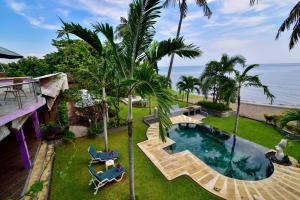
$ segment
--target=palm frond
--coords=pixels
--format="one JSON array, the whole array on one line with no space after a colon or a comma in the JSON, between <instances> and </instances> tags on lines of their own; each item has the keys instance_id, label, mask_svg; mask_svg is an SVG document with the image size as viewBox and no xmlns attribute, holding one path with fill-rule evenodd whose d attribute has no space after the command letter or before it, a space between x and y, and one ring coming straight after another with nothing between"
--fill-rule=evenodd
<instances>
[{"instance_id":1,"label":"palm frond","mask_svg":"<svg viewBox=\"0 0 300 200\"><path fill-rule=\"evenodd\" d=\"M75 35L83 40L93 47L98 53L100 55L102 55L103 52L103 48L101 42L96 33L90 30L83 27L79 24L71 23L67 23L63 21L62 20L63 25L62 30L59 30L58 33L58 37L61 37L66 34L71 34Z\"/></svg>"},{"instance_id":2,"label":"palm frond","mask_svg":"<svg viewBox=\"0 0 300 200\"><path fill-rule=\"evenodd\" d=\"M259 64L255 64L247 66L245 70L243 71L242 76L246 76L248 72L254 68L259 67Z\"/></svg>"},{"instance_id":3,"label":"palm frond","mask_svg":"<svg viewBox=\"0 0 300 200\"><path fill-rule=\"evenodd\" d=\"M264 92L264 93L269 100L270 100L271 104L272 104L275 98L275 97L270 91L268 87L268 86L262 84L258 76L258 75L253 76L247 75L243 76L243 78L244 86L246 87L253 86L251 87L262 88Z\"/></svg>"},{"instance_id":4,"label":"palm frond","mask_svg":"<svg viewBox=\"0 0 300 200\"><path fill-rule=\"evenodd\" d=\"M206 15L209 19L211 17L212 13L212 11L210 9L206 0L196 0L196 4L201 7L203 7L203 11L205 17Z\"/></svg>"},{"instance_id":5,"label":"palm frond","mask_svg":"<svg viewBox=\"0 0 300 200\"><path fill-rule=\"evenodd\" d=\"M177 0L165 0L163 3L163 7L166 8L170 6L170 4L173 4L174 8L177 2Z\"/></svg>"},{"instance_id":6,"label":"palm frond","mask_svg":"<svg viewBox=\"0 0 300 200\"><path fill-rule=\"evenodd\" d=\"M145 64L143 64L135 71L135 75L134 78L136 82L133 86L133 90L137 92L140 95L144 97L148 95L155 96L157 100L159 116L159 128L160 136L163 141L166 141L165 137L166 135L167 128L170 127L171 123L169 116L170 116L170 108L172 104L173 96L169 89L166 87L162 87L159 77L156 73L154 69Z\"/></svg>"},{"instance_id":7,"label":"palm frond","mask_svg":"<svg viewBox=\"0 0 300 200\"><path fill-rule=\"evenodd\" d=\"M290 12L288 17L285 20L280 27L277 33L276 38L277 40L280 36L280 34L286 30L289 30L292 25L295 24L293 28L293 29L292 33L290 37L289 48L290 49L294 48L295 45L298 41L300 37L300 0L293 8Z\"/></svg>"},{"instance_id":8,"label":"palm frond","mask_svg":"<svg viewBox=\"0 0 300 200\"><path fill-rule=\"evenodd\" d=\"M126 51L131 59L131 65L134 65L134 62L136 62L136 58L148 48L152 41L155 33L155 29L154 26L160 13L160 10L162 7L159 0L136 0L130 4L130 7L127 19L127 30L123 37L123 44L126 49Z\"/></svg>"},{"instance_id":9,"label":"palm frond","mask_svg":"<svg viewBox=\"0 0 300 200\"><path fill-rule=\"evenodd\" d=\"M146 53L146 61L151 64L151 65L156 63L160 60L165 56L175 54L183 58L194 58L201 55L202 53L200 49L193 44L185 44L183 39L181 36L180 38L174 39L170 39L159 42L153 42L151 46Z\"/></svg>"}]
</instances>

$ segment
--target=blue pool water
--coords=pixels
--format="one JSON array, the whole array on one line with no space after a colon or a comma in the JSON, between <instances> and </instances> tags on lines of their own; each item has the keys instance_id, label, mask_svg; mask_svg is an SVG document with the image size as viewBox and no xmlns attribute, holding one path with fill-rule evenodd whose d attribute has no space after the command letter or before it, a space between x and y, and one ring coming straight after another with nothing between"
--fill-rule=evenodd
<instances>
[{"instance_id":1,"label":"blue pool water","mask_svg":"<svg viewBox=\"0 0 300 200\"><path fill-rule=\"evenodd\" d=\"M226 176L242 180L260 180L268 177L273 173L274 169L272 162L265 156L267 150L256 144L241 138L231 136L228 134L217 129L207 125L187 124L175 124L169 130L169 137L176 142L175 144L166 148L169 153L180 152L186 150L190 151L208 165L217 171Z\"/></svg>"}]
</instances>

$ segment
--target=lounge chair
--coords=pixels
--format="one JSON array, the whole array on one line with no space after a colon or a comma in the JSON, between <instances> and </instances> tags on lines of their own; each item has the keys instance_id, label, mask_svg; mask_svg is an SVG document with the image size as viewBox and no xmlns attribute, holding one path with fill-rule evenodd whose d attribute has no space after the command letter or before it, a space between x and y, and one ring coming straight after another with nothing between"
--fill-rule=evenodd
<instances>
[{"instance_id":1,"label":"lounge chair","mask_svg":"<svg viewBox=\"0 0 300 200\"><path fill-rule=\"evenodd\" d=\"M90 164L88 167L88 169L92 177L91 181L90 181L89 185L94 184L95 188L94 188L95 190L94 195L96 195L98 191L98 189L102 187L106 184L113 181L118 182L122 180L123 176L125 173L125 169L122 167L121 166L117 167L110 168L110 169L104 172L101 171L97 172L95 170Z\"/></svg>"},{"instance_id":2,"label":"lounge chair","mask_svg":"<svg viewBox=\"0 0 300 200\"><path fill-rule=\"evenodd\" d=\"M96 151L94 147L90 145L88 149L88 151L91 157L91 161L90 163L104 162L110 160L116 160L119 156L118 152L114 151L108 152Z\"/></svg>"},{"instance_id":3,"label":"lounge chair","mask_svg":"<svg viewBox=\"0 0 300 200\"><path fill-rule=\"evenodd\" d=\"M170 110L170 114L171 116L175 116L182 115L183 114L183 110L177 105L172 105Z\"/></svg>"}]
</instances>

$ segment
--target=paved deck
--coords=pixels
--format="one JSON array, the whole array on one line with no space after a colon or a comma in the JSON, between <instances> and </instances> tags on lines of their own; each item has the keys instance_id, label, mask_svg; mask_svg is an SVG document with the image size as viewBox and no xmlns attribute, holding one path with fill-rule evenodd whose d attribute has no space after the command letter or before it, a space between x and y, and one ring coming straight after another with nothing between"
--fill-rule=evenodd
<instances>
[{"instance_id":1,"label":"paved deck","mask_svg":"<svg viewBox=\"0 0 300 200\"><path fill-rule=\"evenodd\" d=\"M164 144L159 138L158 122L149 127L146 134L149 139L138 144L140 148L169 181L185 174L190 177L203 188L219 197L226 199L251 199L258 200L263 199L267 200L271 199L286 200L295 200L300 199L300 168L281 166L274 163L274 173L269 178L258 181L246 181L230 178L223 175L208 166L202 161L188 150L172 154L167 153L163 148L164 148L174 143L175 142L168 138ZM176 117L172 117L171 120L173 124L180 123L199 123L202 121L182 115Z\"/></svg>"}]
</instances>

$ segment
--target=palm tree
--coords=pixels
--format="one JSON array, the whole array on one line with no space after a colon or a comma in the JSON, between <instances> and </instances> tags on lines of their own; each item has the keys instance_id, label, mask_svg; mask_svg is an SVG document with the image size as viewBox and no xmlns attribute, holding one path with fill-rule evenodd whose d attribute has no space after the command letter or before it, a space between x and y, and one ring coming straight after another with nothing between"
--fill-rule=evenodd
<instances>
[{"instance_id":1,"label":"palm tree","mask_svg":"<svg viewBox=\"0 0 300 200\"><path fill-rule=\"evenodd\" d=\"M172 2L174 6L175 6L177 2L180 12L180 16L177 30L176 37L177 38L179 38L181 30L181 28L183 20L187 15L188 8L187 4L187 0L165 0L164 4L163 5L164 7L168 7ZM196 5L203 8L204 16L207 16L209 19L212 14L211 10L210 9L206 0L195 0ZM171 73L174 59L174 53L173 55L172 53L171 58L168 71L167 78L170 80Z\"/></svg>"},{"instance_id":2,"label":"palm tree","mask_svg":"<svg viewBox=\"0 0 300 200\"><path fill-rule=\"evenodd\" d=\"M235 82L235 86L236 87L232 88L232 91L236 90L237 98L237 108L235 121L234 130L234 134L238 133L237 132L238 126L238 122L240 109L240 105L241 97L240 92L242 87L251 87L262 88L267 98L271 100L270 101L272 104L275 97L269 90L267 86L262 84L260 80L258 75L249 75L248 73L253 69L259 66L258 64L252 64L254 65L245 66L243 71L241 74L239 71L235 70L235 79L234 77Z\"/></svg>"},{"instance_id":3,"label":"palm tree","mask_svg":"<svg viewBox=\"0 0 300 200\"><path fill-rule=\"evenodd\" d=\"M198 79L193 77L194 76L182 76L180 77L181 81L179 81L176 85L179 90L179 93L184 92L186 93L187 97L187 106L189 101L189 96L191 92L196 91L197 91L198 95L200 93L199 86L198 88L199 83Z\"/></svg>"},{"instance_id":4,"label":"palm tree","mask_svg":"<svg viewBox=\"0 0 300 200\"><path fill-rule=\"evenodd\" d=\"M294 24L293 30L291 35L290 37L289 48L290 50L294 48L300 37L300 1L297 2L297 3L290 12L289 15L284 21L278 30L276 37L277 40L279 38L281 33L285 31L290 29L290 27ZM256 4L254 3L259 1L258 0L250 0L250 4L252 5Z\"/></svg>"},{"instance_id":5,"label":"palm tree","mask_svg":"<svg viewBox=\"0 0 300 200\"><path fill-rule=\"evenodd\" d=\"M223 54L220 61L210 61L210 62L206 64L206 66L204 70L200 76L200 85L202 92L206 98L208 96L208 92L212 90L213 102L216 102L221 99L219 98L223 95L221 93L222 86L227 86L229 85L224 83L230 83L230 81L227 75L233 72L234 70L235 65L239 64L243 64L245 60L245 58L239 55L230 57L226 54Z\"/></svg>"},{"instance_id":6,"label":"palm tree","mask_svg":"<svg viewBox=\"0 0 300 200\"><path fill-rule=\"evenodd\" d=\"M99 67L96 71L92 71L92 72L88 69L81 69L82 74L86 74L90 77L88 78L94 79L96 84L99 84L100 88L101 91L102 89L102 100L101 104L102 112L103 123L103 127L105 146L105 150L108 151L108 147L107 126L107 111L106 92L105 87L106 89L107 82L109 78L109 74L112 70L108 68L107 63L105 59L104 60L102 59L106 55L101 43L96 33L90 30L86 29L82 27L78 24L68 24L64 23L61 19L62 23L66 26L63 29L58 31L58 37L62 37L66 34L69 39L68 33L71 33L81 38L92 46L96 53L99 60L103 60L103 62L99 65Z\"/></svg>"},{"instance_id":7,"label":"palm tree","mask_svg":"<svg viewBox=\"0 0 300 200\"><path fill-rule=\"evenodd\" d=\"M286 112L282 115L281 115L279 119L279 123L280 127L282 127L286 126L288 122L295 121L297 122L297 127L300 127L300 109L293 109L295 110L290 110Z\"/></svg>"},{"instance_id":8,"label":"palm tree","mask_svg":"<svg viewBox=\"0 0 300 200\"><path fill-rule=\"evenodd\" d=\"M116 34L114 29L108 24L97 23L93 25L94 31L89 31L83 28L79 24L69 23L65 23L61 34L71 33L81 38L93 47L102 51L102 45L97 35L99 32L103 34L109 44L111 45L116 67L122 76L122 85L127 87L128 97L128 117L127 121L128 129L128 144L129 166L129 179L130 199L135 200L134 181L134 165L133 142L133 128L132 95L136 93L144 97L150 95L156 97L158 105L159 117L159 130L162 141L165 141L166 128L171 124L169 117L171 102L172 104L172 95L169 89L161 87L158 76L155 70L155 64L166 55L177 54L178 56L192 58L200 55L201 51L193 45L185 45L183 38L171 39L159 42L153 42L155 31L154 25L156 24L157 19L160 15L160 11L162 7L159 0L136 0L130 4L127 18L122 18L122 26L121 31ZM116 44L115 39L119 35L120 42ZM85 30L83 34L77 30Z\"/></svg>"}]
</instances>

